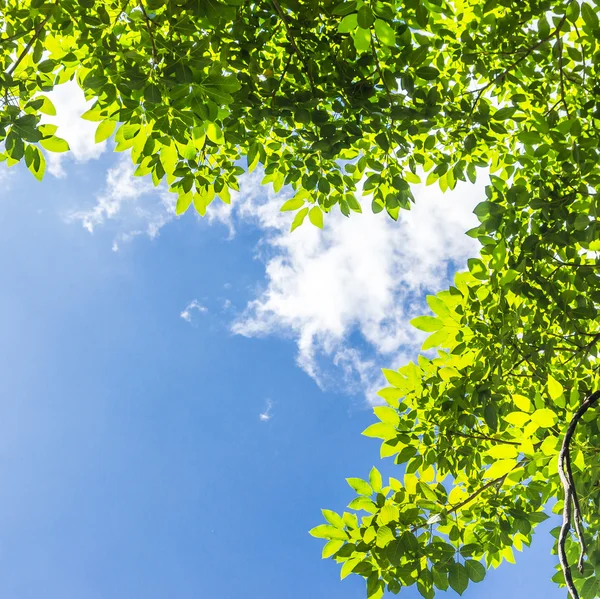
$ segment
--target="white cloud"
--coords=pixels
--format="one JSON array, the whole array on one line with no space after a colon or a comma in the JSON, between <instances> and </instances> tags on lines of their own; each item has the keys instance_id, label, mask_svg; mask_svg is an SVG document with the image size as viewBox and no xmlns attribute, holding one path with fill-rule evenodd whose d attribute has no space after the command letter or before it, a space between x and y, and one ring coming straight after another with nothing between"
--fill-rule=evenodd
<instances>
[{"instance_id":1,"label":"white cloud","mask_svg":"<svg viewBox=\"0 0 600 599\"><path fill-rule=\"evenodd\" d=\"M188 303L188 304L180 314L180 317L184 320L188 322L192 322L193 312L196 311L201 314L207 312L208 310L207 308L199 303L198 300L195 299Z\"/></svg>"},{"instance_id":2,"label":"white cloud","mask_svg":"<svg viewBox=\"0 0 600 599\"><path fill-rule=\"evenodd\" d=\"M156 237L162 227L175 218L176 196L163 188L155 188L148 177L137 177L133 176L134 168L128 153L120 156L116 165L107 171L106 186L103 192L96 197L95 204L88 208L72 211L66 215L66 221L78 221L91 233L98 227L110 221L115 224L119 231L112 245L113 251L119 251L120 242L126 242L139 235L145 234L152 238Z\"/></svg>"},{"instance_id":3,"label":"white cloud","mask_svg":"<svg viewBox=\"0 0 600 599\"><path fill-rule=\"evenodd\" d=\"M53 88L47 95L54 104L57 114L53 116L44 115L42 122L58 125L56 135L66 140L69 144L71 151L67 153L58 153L46 152L49 173L57 177L67 176L64 167L64 160L72 158L79 162L86 162L93 159L97 159L106 149L106 142L95 144L94 137L98 123L84 120L79 117L92 106L92 101L86 101L82 91L74 80Z\"/></svg>"},{"instance_id":4,"label":"white cloud","mask_svg":"<svg viewBox=\"0 0 600 599\"><path fill-rule=\"evenodd\" d=\"M399 364L414 356L424 336L408 325L410 319L427 311L425 295L447 287L454 270L465 266L466 259L477 253L477 243L463 233L478 223L471 210L483 197L482 186L460 185L454 192L443 194L438 189L420 187L415 190L416 202L411 211L403 211L397 224L384 214L373 215L368 208L370 201L365 201L366 213L345 218L337 212L327 216L324 230L320 231L308 223L289 234L290 216L278 212L282 201L258 187L258 175L244 179L241 197L211 218L226 223L231 232L241 221L251 219L265 234L258 248L258 255L265 263L267 283L265 288L248 306L232 327L233 332L250 337L276 334L294 338L298 348L297 362L322 388L339 387L341 374L345 389L370 393L379 385L379 367Z\"/></svg>"},{"instance_id":5,"label":"white cloud","mask_svg":"<svg viewBox=\"0 0 600 599\"><path fill-rule=\"evenodd\" d=\"M266 399L266 408L263 412L259 414L259 420L263 422L265 422L269 421L272 417L272 411L273 403L270 399Z\"/></svg>"}]
</instances>

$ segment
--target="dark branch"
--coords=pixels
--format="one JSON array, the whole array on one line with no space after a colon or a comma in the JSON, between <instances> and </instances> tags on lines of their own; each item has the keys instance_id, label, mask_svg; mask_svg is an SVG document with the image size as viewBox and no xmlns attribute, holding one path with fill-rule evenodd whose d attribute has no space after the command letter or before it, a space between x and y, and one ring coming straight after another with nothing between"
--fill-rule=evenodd
<instances>
[{"instance_id":1,"label":"dark branch","mask_svg":"<svg viewBox=\"0 0 600 599\"><path fill-rule=\"evenodd\" d=\"M566 112L568 117L570 118L570 113L568 105L566 101L564 82L563 58L562 43L559 33L557 28L556 35L557 42L558 48L559 62L560 90L561 100Z\"/></svg>"},{"instance_id":2,"label":"dark branch","mask_svg":"<svg viewBox=\"0 0 600 599\"><path fill-rule=\"evenodd\" d=\"M516 446L520 446L520 443L505 440L480 434L476 435L465 433L452 429L448 429L449 433L462 437L477 440L484 440L491 441L497 443L506 444Z\"/></svg>"},{"instance_id":3,"label":"dark branch","mask_svg":"<svg viewBox=\"0 0 600 599\"><path fill-rule=\"evenodd\" d=\"M502 72L477 91L477 94L469 115L472 115L483 93L493 85L498 82L500 82L516 67L541 45L546 42L559 33L566 20L567 16L565 14L558 23L554 31L534 44L526 50L524 54L517 59Z\"/></svg>"},{"instance_id":4,"label":"dark branch","mask_svg":"<svg viewBox=\"0 0 600 599\"><path fill-rule=\"evenodd\" d=\"M150 38L152 50L152 54L153 68L155 68L158 63L158 59L154 36L152 29L152 23L147 13L143 4L142 0L140 0L140 7L144 16L147 30Z\"/></svg>"},{"instance_id":5,"label":"dark branch","mask_svg":"<svg viewBox=\"0 0 600 599\"><path fill-rule=\"evenodd\" d=\"M371 34L371 45L372 53L376 68L380 79L386 91L390 105L391 106L393 105L393 101L390 90L384 78L378 58L374 41L373 34Z\"/></svg>"},{"instance_id":6,"label":"dark branch","mask_svg":"<svg viewBox=\"0 0 600 599\"><path fill-rule=\"evenodd\" d=\"M278 0L271 0L273 5L282 21L286 30L288 38L297 55L304 67L310 84L314 93L314 83L307 64L304 57L297 44L294 36L289 26L285 15L279 4Z\"/></svg>"},{"instance_id":7,"label":"dark branch","mask_svg":"<svg viewBox=\"0 0 600 599\"><path fill-rule=\"evenodd\" d=\"M567 587L572 599L580 599L573 581L571 570L566 554L565 544L571 530L571 519L572 507L574 508L575 526L580 546L580 555L578 563L579 572L583 572L583 560L586 553L586 548L581 525L581 513L571 466L570 449L570 444L578 423L586 412L600 399L600 391L597 391L584 400L569 424L558 457L558 473L564 489L564 497L563 520L558 541L558 548L559 558Z\"/></svg>"},{"instance_id":8,"label":"dark branch","mask_svg":"<svg viewBox=\"0 0 600 599\"><path fill-rule=\"evenodd\" d=\"M291 61L293 55L290 53L287 60L283 70L279 79L277 87L273 90L271 98L271 106L273 108L276 95L282 84L288 69L290 65Z\"/></svg>"},{"instance_id":9,"label":"dark branch","mask_svg":"<svg viewBox=\"0 0 600 599\"><path fill-rule=\"evenodd\" d=\"M49 13L38 25L35 29L31 38L23 50L20 54L15 62L7 71L7 75L11 75L16 69L28 53L35 42L38 38L44 27L49 20L53 12L49 12ZM54 6L58 4L58 0L55 0Z\"/></svg>"}]
</instances>

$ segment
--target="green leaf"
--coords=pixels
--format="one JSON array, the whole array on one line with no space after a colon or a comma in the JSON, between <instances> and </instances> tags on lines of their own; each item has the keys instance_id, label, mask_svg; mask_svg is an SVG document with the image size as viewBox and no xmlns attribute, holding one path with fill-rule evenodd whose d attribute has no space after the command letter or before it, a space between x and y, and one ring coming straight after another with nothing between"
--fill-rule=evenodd
<instances>
[{"instance_id":1,"label":"green leaf","mask_svg":"<svg viewBox=\"0 0 600 599\"><path fill-rule=\"evenodd\" d=\"M415 71L416 75L421 78L427 80L434 80L439 77L439 71L434 67L428 66L424 66L419 68Z\"/></svg>"},{"instance_id":2,"label":"green leaf","mask_svg":"<svg viewBox=\"0 0 600 599\"><path fill-rule=\"evenodd\" d=\"M308 214L310 222L315 226L321 229L323 229L324 224L323 219L323 212L319 206L315 206L310 209Z\"/></svg>"},{"instance_id":3,"label":"green leaf","mask_svg":"<svg viewBox=\"0 0 600 599\"><path fill-rule=\"evenodd\" d=\"M347 534L342 530L330 525L324 524L317 526L309 531L309 534L314 537L324 539L332 539L345 541L349 540Z\"/></svg>"},{"instance_id":4,"label":"green leaf","mask_svg":"<svg viewBox=\"0 0 600 599\"><path fill-rule=\"evenodd\" d=\"M221 145L224 143L224 139L222 130L213 122L209 122L206 126L206 135L210 141L217 145Z\"/></svg>"},{"instance_id":5,"label":"green leaf","mask_svg":"<svg viewBox=\"0 0 600 599\"><path fill-rule=\"evenodd\" d=\"M343 529L344 525L343 519L335 512L330 510L322 509L322 513L326 520L332 525L338 528Z\"/></svg>"},{"instance_id":6,"label":"green leaf","mask_svg":"<svg viewBox=\"0 0 600 599\"><path fill-rule=\"evenodd\" d=\"M341 568L340 577L342 580L348 576L358 564L362 561L360 557L356 558L352 558L348 560L343 563Z\"/></svg>"},{"instance_id":7,"label":"green leaf","mask_svg":"<svg viewBox=\"0 0 600 599\"><path fill-rule=\"evenodd\" d=\"M593 8L591 8L589 4L585 2L581 2L581 14L586 24L593 29L598 28L599 22L598 16Z\"/></svg>"},{"instance_id":8,"label":"green leaf","mask_svg":"<svg viewBox=\"0 0 600 599\"><path fill-rule=\"evenodd\" d=\"M96 130L95 135L95 142L99 143L109 138L113 133L117 125L117 122L112 120L105 120L100 122Z\"/></svg>"},{"instance_id":9,"label":"green leaf","mask_svg":"<svg viewBox=\"0 0 600 599\"><path fill-rule=\"evenodd\" d=\"M374 17L370 7L365 4L359 10L357 14L357 22L360 27L364 29L369 29L374 21Z\"/></svg>"},{"instance_id":10,"label":"green leaf","mask_svg":"<svg viewBox=\"0 0 600 599\"><path fill-rule=\"evenodd\" d=\"M108 78L104 74L100 72L96 72L92 71L83 79L82 84L84 89L88 88L92 90L98 90L108 83Z\"/></svg>"},{"instance_id":11,"label":"green leaf","mask_svg":"<svg viewBox=\"0 0 600 599\"><path fill-rule=\"evenodd\" d=\"M459 563L450 564L448 580L451 588L461 596L468 587L469 578L466 567Z\"/></svg>"},{"instance_id":12,"label":"green leaf","mask_svg":"<svg viewBox=\"0 0 600 599\"><path fill-rule=\"evenodd\" d=\"M548 375L548 379L547 386L549 395L552 400L556 400L562 396L564 392L564 389L561 383L556 380L552 375Z\"/></svg>"},{"instance_id":13,"label":"green leaf","mask_svg":"<svg viewBox=\"0 0 600 599\"><path fill-rule=\"evenodd\" d=\"M369 31L361 28L358 28L353 32L352 36L355 48L360 53L365 52L369 50L371 46L371 35Z\"/></svg>"},{"instance_id":14,"label":"green leaf","mask_svg":"<svg viewBox=\"0 0 600 599\"><path fill-rule=\"evenodd\" d=\"M144 97L145 101L151 104L156 104L160 103L162 99L162 95L160 89L157 85L150 83L144 90Z\"/></svg>"},{"instance_id":15,"label":"green leaf","mask_svg":"<svg viewBox=\"0 0 600 599\"><path fill-rule=\"evenodd\" d=\"M397 371L383 368L382 372L387 381L392 385L397 388L402 389L405 387L406 381L405 377Z\"/></svg>"},{"instance_id":16,"label":"green leaf","mask_svg":"<svg viewBox=\"0 0 600 599\"><path fill-rule=\"evenodd\" d=\"M52 152L59 153L65 152L70 149L68 143L63 139L55 136L51 136L40 140L40 144L47 150Z\"/></svg>"},{"instance_id":17,"label":"green leaf","mask_svg":"<svg viewBox=\"0 0 600 599\"><path fill-rule=\"evenodd\" d=\"M498 418L497 411L493 403L488 403L484 409L484 419L489 428L493 431L496 431L498 427Z\"/></svg>"},{"instance_id":18,"label":"green leaf","mask_svg":"<svg viewBox=\"0 0 600 599\"><path fill-rule=\"evenodd\" d=\"M552 426L557 422L558 418L555 412L547 408L543 408L535 411L531 416L531 420L539 426L543 428L548 428Z\"/></svg>"},{"instance_id":19,"label":"green leaf","mask_svg":"<svg viewBox=\"0 0 600 599\"><path fill-rule=\"evenodd\" d=\"M365 436L373 438L379 438L385 440L391 439L396 437L397 432L395 427L391 424L380 422L371 425L361 433Z\"/></svg>"},{"instance_id":20,"label":"green leaf","mask_svg":"<svg viewBox=\"0 0 600 599\"><path fill-rule=\"evenodd\" d=\"M394 540L387 544L386 549L386 555L388 559L392 565L400 565L401 559L404 556L405 552L404 546L400 540Z\"/></svg>"},{"instance_id":21,"label":"green leaf","mask_svg":"<svg viewBox=\"0 0 600 599\"><path fill-rule=\"evenodd\" d=\"M533 404L530 399L522 395L518 394L513 394L512 399L515 404L520 411L526 412L530 412L533 408Z\"/></svg>"},{"instance_id":22,"label":"green leaf","mask_svg":"<svg viewBox=\"0 0 600 599\"><path fill-rule=\"evenodd\" d=\"M572 0L569 4L567 8L566 14L568 19L571 23L576 23L579 17L580 13L580 8L578 0Z\"/></svg>"},{"instance_id":23,"label":"green leaf","mask_svg":"<svg viewBox=\"0 0 600 599\"><path fill-rule=\"evenodd\" d=\"M377 531L376 543L377 547L381 548L385 547L390 543L395 540L394 534L388 526L381 526Z\"/></svg>"},{"instance_id":24,"label":"green leaf","mask_svg":"<svg viewBox=\"0 0 600 599\"><path fill-rule=\"evenodd\" d=\"M550 26L545 16L541 16L538 21L538 37L541 39L545 39L549 37L550 31Z\"/></svg>"},{"instance_id":25,"label":"green leaf","mask_svg":"<svg viewBox=\"0 0 600 599\"><path fill-rule=\"evenodd\" d=\"M421 316L411 320L410 323L413 327L426 332L433 332L442 329L444 325L443 321L435 317L429 316Z\"/></svg>"},{"instance_id":26,"label":"green leaf","mask_svg":"<svg viewBox=\"0 0 600 599\"><path fill-rule=\"evenodd\" d=\"M470 580L476 583L480 582L484 579L486 574L486 570L484 566L478 561L470 560L466 560L464 566L465 564L466 571Z\"/></svg>"},{"instance_id":27,"label":"green leaf","mask_svg":"<svg viewBox=\"0 0 600 599\"><path fill-rule=\"evenodd\" d=\"M42 104L38 110L42 113L47 115L54 116L57 114L54 105L48 97L40 95L35 98L38 99L42 99Z\"/></svg>"},{"instance_id":28,"label":"green leaf","mask_svg":"<svg viewBox=\"0 0 600 599\"><path fill-rule=\"evenodd\" d=\"M490 265L492 269L497 271L501 270L504 265L506 258L507 253L506 249L506 245L503 239L495 246L492 252L491 258Z\"/></svg>"},{"instance_id":29,"label":"green leaf","mask_svg":"<svg viewBox=\"0 0 600 599\"><path fill-rule=\"evenodd\" d=\"M437 503L438 501L438 497L430 486L422 482L417 483L417 487L422 496L432 502Z\"/></svg>"},{"instance_id":30,"label":"green leaf","mask_svg":"<svg viewBox=\"0 0 600 599\"><path fill-rule=\"evenodd\" d=\"M357 4L356 0L352 0L348 2L343 2L339 4L333 9L332 14L341 16L346 15L351 12L355 11Z\"/></svg>"},{"instance_id":31,"label":"green leaf","mask_svg":"<svg viewBox=\"0 0 600 599\"><path fill-rule=\"evenodd\" d=\"M180 215L186 212L191 205L193 200L193 195L191 191L190 192L179 194L176 205L176 215Z\"/></svg>"},{"instance_id":32,"label":"green leaf","mask_svg":"<svg viewBox=\"0 0 600 599\"><path fill-rule=\"evenodd\" d=\"M382 488L382 479L381 475L377 469L373 467L370 472L369 479L370 485L374 492L377 493L381 492Z\"/></svg>"},{"instance_id":33,"label":"green leaf","mask_svg":"<svg viewBox=\"0 0 600 599\"><path fill-rule=\"evenodd\" d=\"M517 467L517 463L516 459L504 459L494 462L484 473L484 479L496 479L501 477L507 474Z\"/></svg>"},{"instance_id":34,"label":"green leaf","mask_svg":"<svg viewBox=\"0 0 600 599\"><path fill-rule=\"evenodd\" d=\"M25 149L25 159L26 165L32 174L40 181L42 180L46 169L46 162L44 156L38 148L32 145L28 145Z\"/></svg>"},{"instance_id":35,"label":"green leaf","mask_svg":"<svg viewBox=\"0 0 600 599\"><path fill-rule=\"evenodd\" d=\"M292 198L283 204L280 209L281 212L290 211L296 210L300 208L304 205L305 201L303 198Z\"/></svg>"},{"instance_id":36,"label":"green leaf","mask_svg":"<svg viewBox=\"0 0 600 599\"><path fill-rule=\"evenodd\" d=\"M379 41L384 45L392 47L396 45L396 39L395 32L390 26L387 22L377 18L374 22L374 27L375 33Z\"/></svg>"},{"instance_id":37,"label":"green leaf","mask_svg":"<svg viewBox=\"0 0 600 599\"><path fill-rule=\"evenodd\" d=\"M487 455L495 459L517 458L519 453L517 447L513 445L504 444L500 444L496 445L486 451L486 455Z\"/></svg>"},{"instance_id":38,"label":"green leaf","mask_svg":"<svg viewBox=\"0 0 600 599\"><path fill-rule=\"evenodd\" d=\"M356 13L352 13L345 16L340 23L338 27L338 33L351 33L358 28L358 17Z\"/></svg>"},{"instance_id":39,"label":"green leaf","mask_svg":"<svg viewBox=\"0 0 600 599\"><path fill-rule=\"evenodd\" d=\"M346 480L351 487L355 490L357 494L365 496L371 496L373 493L371 486L365 481L359 478L347 478Z\"/></svg>"},{"instance_id":40,"label":"green leaf","mask_svg":"<svg viewBox=\"0 0 600 599\"><path fill-rule=\"evenodd\" d=\"M344 540L330 540L324 545L322 552L322 558L325 559L330 557L336 553L344 546L345 542Z\"/></svg>"},{"instance_id":41,"label":"green leaf","mask_svg":"<svg viewBox=\"0 0 600 599\"><path fill-rule=\"evenodd\" d=\"M298 211L295 216L292 223L291 227L291 231L293 231L299 226L302 224L309 210L307 206Z\"/></svg>"}]
</instances>

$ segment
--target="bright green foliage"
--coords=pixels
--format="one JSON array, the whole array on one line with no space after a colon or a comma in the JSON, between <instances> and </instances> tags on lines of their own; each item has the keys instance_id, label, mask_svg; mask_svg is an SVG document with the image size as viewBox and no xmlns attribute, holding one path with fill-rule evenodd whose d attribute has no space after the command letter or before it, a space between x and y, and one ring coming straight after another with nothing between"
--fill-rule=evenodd
<instances>
[{"instance_id":1,"label":"bright green foliage","mask_svg":"<svg viewBox=\"0 0 600 599\"><path fill-rule=\"evenodd\" d=\"M276 192L288 183L297 192L281 209L295 213L291 230L308 221L319 228L336 205L345 214L361 211L356 190L394 218L413 201L409 185L422 180L452 190L459 180L476 180L478 166L492 172L486 200L475 209L481 224L469 234L481 241L482 250L450 289L428 299L433 314L415 319L414 325L430 334L417 363L385 373L390 385L379 393L388 404L374 410L379 420L364 433L383 440L381 454L405 465L405 473L387 481L374 469L367 479L347 479L357 496L342 516L328 510L312 535L328 540L322 555L340 562L342 578L352 573L365 577L369 598L414 584L426 599L438 588L460 592L528 543L548 501L562 498L556 459L567 423L585 396L599 388L597 357L600 296L599 226L600 26L597 5L579 1L475 0L130 0L0 0L0 139L5 145L0 157L12 164L22 159L39 179L46 168L41 150L67 151L54 126L38 124L41 115L55 112L45 93L74 77L94 104L84 118L98 122L96 141L114 136L117 151L130 151L139 175L149 175L178 194L178 214L192 206L203 215L215 196L228 203L242 173L260 165ZM570 452L588 548L583 573L572 571L582 598L597 597L600 562L599 427L593 409L577 427ZM566 542L570 564L577 560L578 546L574 537Z\"/></svg>"},{"instance_id":2,"label":"bright green foliage","mask_svg":"<svg viewBox=\"0 0 600 599\"><path fill-rule=\"evenodd\" d=\"M0 104L0 140L5 139L8 164L20 160L31 143L55 152L67 149L49 125L39 126L40 114L54 112L51 103L39 93L74 78L96 104L83 118L98 122L97 141L114 133L118 151L130 150L139 175L150 174L156 184L164 179L179 197L180 212L192 204L202 213L216 196L227 203L243 171L238 159L245 157L250 171L260 164L276 191L288 183L298 191L298 210L318 204L325 213L337 205L344 214L361 210L354 191L359 181L375 212L386 209L393 218L413 200L409 185L419 181L421 172L443 189L455 187L457 180L476 179L476 166L491 166L504 180L531 162L560 160L573 169L594 159L595 146L587 131L594 110L594 61L598 18L590 5L524 2L417 0L398 1L328 0L145 0L125 2L121 0L2 0L0 14L3 100ZM320 213L312 210L310 221L320 226ZM582 135L586 143L573 144Z\"/></svg>"}]
</instances>

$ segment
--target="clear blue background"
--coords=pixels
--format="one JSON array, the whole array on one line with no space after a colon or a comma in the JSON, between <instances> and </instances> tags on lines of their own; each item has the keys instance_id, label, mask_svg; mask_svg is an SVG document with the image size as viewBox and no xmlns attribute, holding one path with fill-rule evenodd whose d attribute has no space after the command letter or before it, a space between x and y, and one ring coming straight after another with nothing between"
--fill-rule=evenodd
<instances>
[{"instance_id":1,"label":"clear blue background","mask_svg":"<svg viewBox=\"0 0 600 599\"><path fill-rule=\"evenodd\" d=\"M224 297L243 307L264 277L263 265L252 257L258 233L249 226L229 241L224 227L199 223L191 215L165 227L155 241L141 236L118 252L111 252L111 233L100 228L92 235L76 224L65 224L60 213L103 186L103 161L71 167L67 179L47 178L42 185L18 169L0 195L0 596L7 599L147 599L160 598L363 599L365 586L356 576L340 582L338 565L319 558L322 544L306 532L321 521L320 507L341 511L354 494L344 481L347 476L365 476L378 459L378 443L359 434L374 419L361 398L324 393L295 364L295 344L278 338L250 339L232 335L221 308ZM466 597L530 599L566 597L550 582L556 558L550 555L552 521L541 525L532 550L517 555L518 565L505 564L465 593ZM196 296L210 309L190 326L178 314ZM268 398L274 402L274 417L266 423L259 420ZM407 598L420 596L413 588L400 593Z\"/></svg>"}]
</instances>

